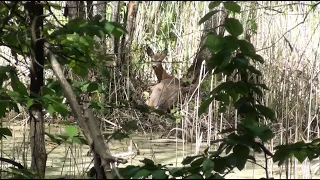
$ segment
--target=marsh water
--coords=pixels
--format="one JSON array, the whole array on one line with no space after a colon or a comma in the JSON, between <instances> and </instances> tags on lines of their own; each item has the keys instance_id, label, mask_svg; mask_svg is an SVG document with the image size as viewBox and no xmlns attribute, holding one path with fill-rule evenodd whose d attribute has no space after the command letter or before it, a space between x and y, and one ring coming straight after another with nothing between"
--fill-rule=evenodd
<instances>
[{"instance_id":1,"label":"marsh water","mask_svg":"<svg viewBox=\"0 0 320 180\"><path fill-rule=\"evenodd\" d=\"M172 167L181 165L182 158L195 153L196 144L184 144L180 142L153 142L149 140L152 139L160 138L155 135L133 134L130 139L128 138L118 141L110 141L108 144L112 155L124 158L128 160L127 165L118 165L122 167L129 165L143 165L140 161L146 158L152 159L157 164L172 164ZM87 178L86 173L93 165L91 156L86 156L89 150L89 146L81 146L77 144L65 144L59 145L52 143L46 135L46 148L48 155L46 173L46 178L64 177L73 178ZM1 156L6 158L13 159L25 166L30 166L30 147L28 143L29 135L29 131L27 126L19 124L10 123L8 126L12 131L12 137L3 138L1 145ZM243 171L240 172L236 170L225 178L258 178L265 177L265 170L258 166L248 163ZM46 132L53 134L63 134L65 126L59 125L46 125ZM274 164L273 172L269 172L270 177L279 178L285 178L285 172L283 172ZM297 171L292 173L291 178L302 178L303 167L298 163L296 167ZM255 156L257 163L263 166L265 162L263 156ZM200 153L206 148L206 142L200 145ZM1 169L7 168L9 164L1 163ZM313 174L312 178L319 178L320 176L316 176ZM295 172L297 176L292 176Z\"/></svg>"}]
</instances>

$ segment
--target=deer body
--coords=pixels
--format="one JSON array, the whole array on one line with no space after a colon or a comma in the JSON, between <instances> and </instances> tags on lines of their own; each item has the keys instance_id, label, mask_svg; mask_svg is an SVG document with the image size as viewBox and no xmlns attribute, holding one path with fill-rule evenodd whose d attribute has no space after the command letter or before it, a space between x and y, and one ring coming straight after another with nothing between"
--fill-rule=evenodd
<instances>
[{"instance_id":1,"label":"deer body","mask_svg":"<svg viewBox=\"0 0 320 180\"><path fill-rule=\"evenodd\" d=\"M147 100L146 104L157 109L167 110L172 108L173 105L177 102L178 98L178 93L179 89L177 86L169 84L167 83L169 82L165 81L170 79L166 79L157 84L152 88L152 92L150 96L150 99Z\"/></svg>"},{"instance_id":2,"label":"deer body","mask_svg":"<svg viewBox=\"0 0 320 180\"><path fill-rule=\"evenodd\" d=\"M147 50L148 55L153 58L153 63L152 65L158 80L158 84L157 84L151 88L152 92L149 99L146 102L147 105L154 108L164 110L168 110L172 108L178 101L179 99L180 83L179 79L178 79L171 75L166 72L163 67L162 64L163 59L166 57L166 50L164 51L160 54L154 54L151 48L148 47Z\"/></svg>"}]
</instances>

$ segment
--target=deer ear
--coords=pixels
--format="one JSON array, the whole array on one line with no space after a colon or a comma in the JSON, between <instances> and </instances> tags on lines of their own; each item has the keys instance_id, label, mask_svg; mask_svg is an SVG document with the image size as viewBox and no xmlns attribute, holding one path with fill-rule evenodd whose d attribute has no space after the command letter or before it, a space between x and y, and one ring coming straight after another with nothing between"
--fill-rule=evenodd
<instances>
[{"instance_id":1,"label":"deer ear","mask_svg":"<svg viewBox=\"0 0 320 180\"><path fill-rule=\"evenodd\" d=\"M166 56L168 52L167 48L165 48L161 53L161 55Z\"/></svg>"},{"instance_id":2,"label":"deer ear","mask_svg":"<svg viewBox=\"0 0 320 180\"><path fill-rule=\"evenodd\" d=\"M148 56L152 57L154 54L153 50L148 46L146 51L147 51Z\"/></svg>"},{"instance_id":3,"label":"deer ear","mask_svg":"<svg viewBox=\"0 0 320 180\"><path fill-rule=\"evenodd\" d=\"M165 49L160 53L160 57L159 60L162 61L167 55L168 51L169 50Z\"/></svg>"}]
</instances>

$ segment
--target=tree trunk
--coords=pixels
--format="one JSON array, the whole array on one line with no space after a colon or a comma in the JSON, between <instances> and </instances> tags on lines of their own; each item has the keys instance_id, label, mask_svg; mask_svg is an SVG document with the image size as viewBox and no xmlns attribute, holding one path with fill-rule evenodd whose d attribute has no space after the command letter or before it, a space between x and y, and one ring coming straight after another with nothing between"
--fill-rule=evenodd
<instances>
[{"instance_id":1,"label":"tree trunk","mask_svg":"<svg viewBox=\"0 0 320 180\"><path fill-rule=\"evenodd\" d=\"M30 88L30 97L33 99L37 98L37 96L41 96L41 89L44 84L43 68L44 64L44 60L43 41L38 40L41 36L40 30L43 26L43 18L37 18L43 14L43 6L37 2L28 2L25 6L28 10L31 21L31 31L32 43L31 41L32 52L30 72L31 83ZM47 156L45 146L45 139L44 135L45 130L44 125L44 121L42 109L42 106L40 102L35 101L35 103L31 106L29 110L30 118L30 134L31 156L31 169L39 173L39 178L43 179L45 177L45 173Z\"/></svg>"}]
</instances>

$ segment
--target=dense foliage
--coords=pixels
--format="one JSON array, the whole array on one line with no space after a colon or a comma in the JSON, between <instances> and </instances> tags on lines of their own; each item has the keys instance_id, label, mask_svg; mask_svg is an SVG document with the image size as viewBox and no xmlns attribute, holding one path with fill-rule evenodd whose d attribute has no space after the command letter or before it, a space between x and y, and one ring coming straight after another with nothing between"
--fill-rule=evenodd
<instances>
[{"instance_id":1,"label":"dense foliage","mask_svg":"<svg viewBox=\"0 0 320 180\"><path fill-rule=\"evenodd\" d=\"M317 138L310 143L298 142L294 144L280 145L276 147L274 154L263 145L273 138L274 134L269 125L277 121L273 110L263 105L259 99L263 98L264 92L269 88L262 82L254 81L254 77L263 77L262 72L255 67L255 63L264 63L263 57L256 53L255 48L251 42L243 38L244 30L240 21L235 18L227 17L222 25L229 35L219 35L213 30L209 31L206 38L205 47L209 49L212 58L206 61L207 66L212 73L231 76L231 79L221 83L211 91L208 98L203 101L199 110L199 116L206 111L211 102L219 101L219 112L225 112L226 108L231 106L236 109L240 120L236 129L226 129L219 133L225 134L226 138L219 140L220 145L217 151L211 151L209 146L203 154L185 158L182 162L183 167L170 168L166 165L156 164L150 159L145 159L141 161L145 166L129 166L119 169L120 174L125 178L155 178L159 179L174 178L185 178L210 179L223 178L235 168L242 170L247 162L257 162L250 152L264 153L266 162L269 157L280 165L293 156L302 162L307 158L311 160L318 157L320 152ZM112 37L120 37L127 31L121 24L105 20L101 22L101 16L97 15L91 20L86 20L79 18L72 20L63 26L57 26L45 19L43 34L46 40L52 44L52 50L58 58L59 62L69 68L77 75L83 79L87 78L89 69L99 69L97 81L72 81L72 85L76 94L88 94L92 95L104 92L101 82L107 82L110 76L103 66L103 62L110 60L99 53L100 44L93 37L98 37L102 38L104 34L108 35L108 39ZM12 110L19 112L18 104L27 110L33 103L40 102L45 110L52 115L60 114L63 118L69 116L70 109L67 105L62 103L64 95L58 82L53 79L46 79L45 85L42 89L42 95L35 98L30 98L27 86L20 79L18 69L13 65L0 66L0 118L4 117ZM29 45L31 40L29 25L26 13L23 9L23 2L13 2L7 3L0 3L0 22L1 26L0 33L1 45L10 48L12 55L21 63L23 58L28 57L30 53ZM58 144L65 143L76 143L87 145L86 140L79 135L78 127L69 124L66 129L67 135L58 135L46 134L52 141ZM200 20L199 24L204 23L218 12L217 7L222 3L225 9L233 13L240 13L240 6L234 2L224 2L216 1L209 4L210 11ZM28 171L11 168L13 174L26 178L31 178L35 175ZM104 113L105 106L98 101L92 101L91 105L97 112ZM0 131L0 138L13 135L8 128L2 127ZM46 8L56 8L60 11L61 7L47 4ZM50 66L46 63L45 68L49 70ZM10 86L4 84L9 81Z\"/></svg>"}]
</instances>

